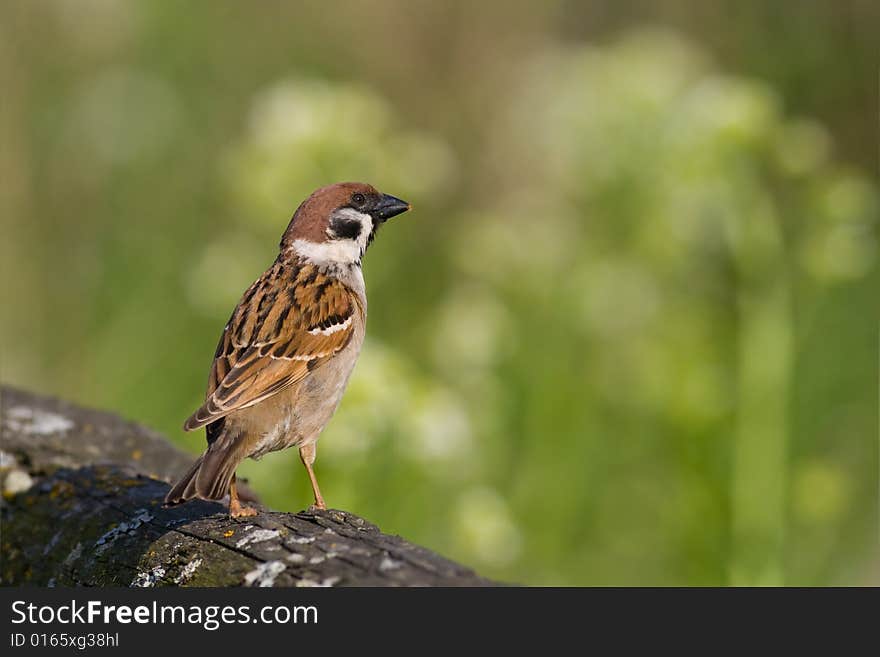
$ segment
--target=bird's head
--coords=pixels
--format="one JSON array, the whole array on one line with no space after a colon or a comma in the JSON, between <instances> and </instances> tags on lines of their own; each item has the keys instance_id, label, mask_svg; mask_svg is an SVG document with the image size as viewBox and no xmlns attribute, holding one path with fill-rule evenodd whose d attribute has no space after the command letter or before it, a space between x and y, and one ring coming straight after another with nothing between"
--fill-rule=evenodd
<instances>
[{"instance_id":1,"label":"bird's head","mask_svg":"<svg viewBox=\"0 0 880 657\"><path fill-rule=\"evenodd\" d=\"M409 203L395 197L380 192L370 185L362 183L344 182L320 188L313 193L299 206L282 238L280 247L283 254L294 255L325 267L337 267L358 264L381 224L390 218L411 209Z\"/></svg>"}]
</instances>

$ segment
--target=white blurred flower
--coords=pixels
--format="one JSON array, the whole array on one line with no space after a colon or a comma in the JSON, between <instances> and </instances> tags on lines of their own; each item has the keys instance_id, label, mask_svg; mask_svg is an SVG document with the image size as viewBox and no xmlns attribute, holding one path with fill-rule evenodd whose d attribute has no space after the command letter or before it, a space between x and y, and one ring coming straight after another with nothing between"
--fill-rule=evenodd
<instances>
[{"instance_id":1,"label":"white blurred flower","mask_svg":"<svg viewBox=\"0 0 880 657\"><path fill-rule=\"evenodd\" d=\"M554 280L565 272L570 263L583 257L583 237L588 231L585 221L563 204L547 207L546 200L542 205L534 193L525 193L505 200L501 206L490 212L473 213L457 223L460 227L454 255L460 270L480 280L490 281L499 288L506 289L514 287L531 291L545 289L548 279Z\"/></svg>"},{"instance_id":2,"label":"white blurred flower","mask_svg":"<svg viewBox=\"0 0 880 657\"><path fill-rule=\"evenodd\" d=\"M378 439L394 430L396 423L400 422L402 414L407 412L410 406L411 383L407 369L398 355L374 339L367 338L348 386L339 408L323 433L320 445L322 455L328 458L344 459L370 450Z\"/></svg>"},{"instance_id":3,"label":"white blurred flower","mask_svg":"<svg viewBox=\"0 0 880 657\"><path fill-rule=\"evenodd\" d=\"M466 407L454 393L437 382L419 373L396 352L372 339L368 339L363 349L348 388L339 409L325 431L321 443L322 454L329 458L345 458L368 451L382 438L391 436L402 454L425 465L442 462L466 465L471 456L472 430Z\"/></svg>"},{"instance_id":4,"label":"white blurred flower","mask_svg":"<svg viewBox=\"0 0 880 657\"><path fill-rule=\"evenodd\" d=\"M248 136L254 146L269 151L299 146L311 140L325 139L331 135L343 142L364 143L376 138L384 131L389 120L390 109L384 100L367 88L355 85L336 84L321 80L285 80L259 94L254 101L248 121Z\"/></svg>"},{"instance_id":5,"label":"white blurred flower","mask_svg":"<svg viewBox=\"0 0 880 657\"><path fill-rule=\"evenodd\" d=\"M396 123L393 109L385 99L370 88L363 85L304 79L285 79L255 96L248 120L247 129L240 142L232 147L224 163L227 179L248 216L262 217L274 230L280 216L291 216L298 202L320 186L343 180L368 182L397 193L413 202L448 189L455 184L455 158L447 143L428 133L402 129Z\"/></svg>"},{"instance_id":6,"label":"white blurred flower","mask_svg":"<svg viewBox=\"0 0 880 657\"><path fill-rule=\"evenodd\" d=\"M456 501L454 513L455 536L461 550L470 555L472 559L486 565L503 566L511 563L519 556L523 543L521 531L514 522L507 503L494 489L486 487L478 487L464 491Z\"/></svg>"},{"instance_id":7,"label":"white blurred flower","mask_svg":"<svg viewBox=\"0 0 880 657\"><path fill-rule=\"evenodd\" d=\"M458 182L456 160L453 151L444 141L425 132L404 133L401 137L389 136L386 145L388 155L377 162L376 183L388 188L405 188L412 198L418 199L451 191Z\"/></svg>"},{"instance_id":8,"label":"white blurred flower","mask_svg":"<svg viewBox=\"0 0 880 657\"><path fill-rule=\"evenodd\" d=\"M876 191L866 179L854 174L840 176L829 184L820 196L821 220L814 223L801 248L801 259L807 270L817 278L831 280L843 280L861 277L875 264L878 248L878 200Z\"/></svg>"},{"instance_id":9,"label":"white blurred flower","mask_svg":"<svg viewBox=\"0 0 880 657\"><path fill-rule=\"evenodd\" d=\"M641 29L606 48L555 48L538 55L526 69L520 89L510 100L507 114L497 122L498 129L490 153L495 165L503 171L504 179L515 181L515 185L533 185L545 191L548 184L561 189L576 198L583 198L598 184L611 178L635 161L648 167L662 137L660 128L667 123L670 110L678 96L703 70L705 63L699 52L673 33L662 29Z\"/></svg>"},{"instance_id":10,"label":"white blurred flower","mask_svg":"<svg viewBox=\"0 0 880 657\"><path fill-rule=\"evenodd\" d=\"M466 463L470 461L472 454L472 431L470 421L465 408L461 401L446 390L436 390L417 400L407 416L406 438L403 443L415 458L426 463L445 460Z\"/></svg>"},{"instance_id":11,"label":"white blurred flower","mask_svg":"<svg viewBox=\"0 0 880 657\"><path fill-rule=\"evenodd\" d=\"M438 304L438 316L435 324L433 354L437 368L457 377L467 377L490 368L505 349L510 346L510 318L507 310L492 291L477 285L461 285L453 290L447 299Z\"/></svg>"},{"instance_id":12,"label":"white blurred flower","mask_svg":"<svg viewBox=\"0 0 880 657\"><path fill-rule=\"evenodd\" d=\"M733 147L766 139L778 126L779 100L770 86L756 81L718 75L702 79L682 98L679 106L681 134L683 138L689 137L702 147L713 146L717 149L725 142L730 142Z\"/></svg>"}]
</instances>

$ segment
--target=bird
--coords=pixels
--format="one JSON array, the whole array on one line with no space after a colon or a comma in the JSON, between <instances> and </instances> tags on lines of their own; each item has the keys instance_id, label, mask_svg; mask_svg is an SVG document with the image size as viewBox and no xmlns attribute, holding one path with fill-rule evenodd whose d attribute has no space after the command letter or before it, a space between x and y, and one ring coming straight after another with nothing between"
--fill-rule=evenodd
<instances>
[{"instance_id":1,"label":"bird","mask_svg":"<svg viewBox=\"0 0 880 657\"><path fill-rule=\"evenodd\" d=\"M379 191L366 183L342 182L319 188L299 205L282 236L277 257L273 264L245 291L222 332L211 367L205 401L184 423L185 432L206 428L207 448L165 497L168 507L194 499L221 500L229 495L229 515L234 518L257 515L257 510L241 502L236 485L236 468L248 457L258 460L265 454L295 446L309 478L317 509L327 509L314 472L317 440L338 406L362 348L366 328L367 300L361 260L380 227L389 219L411 209L410 203Z\"/></svg>"}]
</instances>

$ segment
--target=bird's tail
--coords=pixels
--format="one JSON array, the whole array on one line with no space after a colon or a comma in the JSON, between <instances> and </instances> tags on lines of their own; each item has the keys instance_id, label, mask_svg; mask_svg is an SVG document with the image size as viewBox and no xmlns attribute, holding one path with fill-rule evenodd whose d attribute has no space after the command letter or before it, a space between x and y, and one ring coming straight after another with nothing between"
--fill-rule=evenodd
<instances>
[{"instance_id":1,"label":"bird's tail","mask_svg":"<svg viewBox=\"0 0 880 657\"><path fill-rule=\"evenodd\" d=\"M176 505L194 499L219 500L227 495L237 467L241 460L235 449L219 449L216 442L202 455L195 462L183 477L174 485L165 498L165 505Z\"/></svg>"},{"instance_id":2,"label":"bird's tail","mask_svg":"<svg viewBox=\"0 0 880 657\"><path fill-rule=\"evenodd\" d=\"M167 505L174 505L179 504L194 498L198 497L195 487L195 483L204 458L203 454L195 462L182 478L173 486L166 496L164 502Z\"/></svg>"}]
</instances>

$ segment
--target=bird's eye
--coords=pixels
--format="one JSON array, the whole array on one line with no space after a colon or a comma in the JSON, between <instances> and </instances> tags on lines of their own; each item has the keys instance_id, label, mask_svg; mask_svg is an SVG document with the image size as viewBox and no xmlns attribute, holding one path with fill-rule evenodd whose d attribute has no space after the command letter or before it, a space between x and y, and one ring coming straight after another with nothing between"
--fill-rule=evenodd
<instances>
[{"instance_id":1,"label":"bird's eye","mask_svg":"<svg viewBox=\"0 0 880 657\"><path fill-rule=\"evenodd\" d=\"M361 206L365 203L365 195L357 193L352 196L352 202L354 205Z\"/></svg>"}]
</instances>

